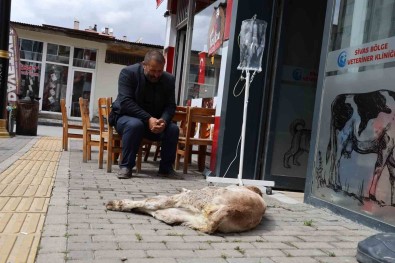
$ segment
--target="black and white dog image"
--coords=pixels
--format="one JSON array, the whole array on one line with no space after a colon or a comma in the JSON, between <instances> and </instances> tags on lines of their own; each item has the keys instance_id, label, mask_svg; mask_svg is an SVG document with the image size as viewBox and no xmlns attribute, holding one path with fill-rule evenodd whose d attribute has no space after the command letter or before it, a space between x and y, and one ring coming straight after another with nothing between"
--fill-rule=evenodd
<instances>
[{"instance_id":1,"label":"black and white dog image","mask_svg":"<svg viewBox=\"0 0 395 263\"><path fill-rule=\"evenodd\" d=\"M283 166L286 168L291 168L289 161L292 156L292 161L293 165L301 166L298 159L304 152L309 153L311 134L311 129L305 129L305 121L302 119L296 119L289 125L289 130L292 136L291 146L283 156Z\"/></svg>"},{"instance_id":2,"label":"black and white dog image","mask_svg":"<svg viewBox=\"0 0 395 263\"><path fill-rule=\"evenodd\" d=\"M394 172L395 164L394 154L395 140L395 92L387 90L379 90L374 92L355 94L341 94L336 97L332 103L331 110L330 138L326 154L326 162L329 167L329 185L335 189L342 189L341 180L339 172L341 157L350 158L352 151L362 154L366 154L373 153L377 154L377 159L374 165L374 171L368 193L371 200L376 201L376 187L384 168L387 167L389 174L389 178L391 190L391 205L394 204L393 198L394 194L394 182L395 176Z\"/></svg>"}]
</instances>

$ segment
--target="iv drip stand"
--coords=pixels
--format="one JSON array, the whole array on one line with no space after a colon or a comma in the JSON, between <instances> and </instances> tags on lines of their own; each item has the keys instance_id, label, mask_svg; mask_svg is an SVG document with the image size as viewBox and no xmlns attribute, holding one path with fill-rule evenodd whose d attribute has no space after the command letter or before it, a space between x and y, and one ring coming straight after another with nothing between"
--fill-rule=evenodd
<instances>
[{"instance_id":1,"label":"iv drip stand","mask_svg":"<svg viewBox=\"0 0 395 263\"><path fill-rule=\"evenodd\" d=\"M246 128L247 112L249 95L250 77L250 73L248 69L246 72L246 81L245 92L244 101L243 120L242 126L241 143L240 160L239 167L239 171L238 175L239 185L243 185L242 176L244 159L245 145L245 136Z\"/></svg>"},{"instance_id":2,"label":"iv drip stand","mask_svg":"<svg viewBox=\"0 0 395 263\"><path fill-rule=\"evenodd\" d=\"M244 102L243 119L242 128L241 141L240 158L238 178L229 178L209 176L205 178L207 182L224 183L232 183L240 185L240 186L245 185L252 185L261 186L266 188L266 193L271 194L272 192L271 187L274 187L274 181L252 180L246 179L242 179L243 167L244 160L245 144L245 134L246 130L247 112L249 95L250 81L250 74L249 70L246 70L246 78L245 93Z\"/></svg>"}]
</instances>

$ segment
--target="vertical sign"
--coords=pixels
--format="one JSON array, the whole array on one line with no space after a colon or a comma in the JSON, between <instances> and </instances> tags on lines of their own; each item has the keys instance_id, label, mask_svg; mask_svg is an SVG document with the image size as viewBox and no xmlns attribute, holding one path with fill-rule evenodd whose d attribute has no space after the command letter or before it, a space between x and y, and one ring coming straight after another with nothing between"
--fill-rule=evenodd
<instances>
[{"instance_id":1,"label":"vertical sign","mask_svg":"<svg viewBox=\"0 0 395 263\"><path fill-rule=\"evenodd\" d=\"M227 1L226 10L226 14L224 34L223 40L228 40L230 35L230 25L231 21L232 11L233 0L229 0Z\"/></svg>"},{"instance_id":2,"label":"vertical sign","mask_svg":"<svg viewBox=\"0 0 395 263\"><path fill-rule=\"evenodd\" d=\"M19 63L19 56L18 39L17 34L14 28L10 24L9 43L9 49L8 47L9 55L8 75L7 90L7 101L11 104L15 104L17 100L17 95L19 91L20 76Z\"/></svg>"},{"instance_id":3,"label":"vertical sign","mask_svg":"<svg viewBox=\"0 0 395 263\"><path fill-rule=\"evenodd\" d=\"M203 51L199 53L199 69L198 80L198 84L202 85L203 84L205 83L205 73L206 61L206 57L207 53Z\"/></svg>"},{"instance_id":4,"label":"vertical sign","mask_svg":"<svg viewBox=\"0 0 395 263\"><path fill-rule=\"evenodd\" d=\"M208 37L209 37L208 42L208 54L209 56L213 56L216 51L221 47L223 40L223 36L225 24L225 14L223 6L218 6L217 9L216 7L212 16L209 28Z\"/></svg>"}]
</instances>

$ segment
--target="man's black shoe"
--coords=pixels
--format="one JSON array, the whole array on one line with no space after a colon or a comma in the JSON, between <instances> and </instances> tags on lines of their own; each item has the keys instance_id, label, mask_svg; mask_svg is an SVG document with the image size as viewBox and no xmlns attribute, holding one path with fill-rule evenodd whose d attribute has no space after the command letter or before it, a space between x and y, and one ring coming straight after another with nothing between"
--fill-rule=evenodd
<instances>
[{"instance_id":1,"label":"man's black shoe","mask_svg":"<svg viewBox=\"0 0 395 263\"><path fill-rule=\"evenodd\" d=\"M184 180L184 177L176 172L177 171L171 170L168 172L163 172L159 171L157 174L158 177L169 178L169 179Z\"/></svg>"},{"instance_id":2,"label":"man's black shoe","mask_svg":"<svg viewBox=\"0 0 395 263\"><path fill-rule=\"evenodd\" d=\"M118 179L128 179L132 177L132 172L129 168L123 167L121 167L117 174Z\"/></svg>"}]
</instances>

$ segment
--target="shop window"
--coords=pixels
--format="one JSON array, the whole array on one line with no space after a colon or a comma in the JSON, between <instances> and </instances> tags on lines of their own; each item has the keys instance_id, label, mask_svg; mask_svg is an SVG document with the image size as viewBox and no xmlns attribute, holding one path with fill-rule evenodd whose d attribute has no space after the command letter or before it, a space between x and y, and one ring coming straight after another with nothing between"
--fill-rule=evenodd
<instances>
[{"instance_id":1,"label":"shop window","mask_svg":"<svg viewBox=\"0 0 395 263\"><path fill-rule=\"evenodd\" d=\"M39 97L40 78L41 70L41 63L31 62L25 61L21 61L20 66L21 83L20 90L20 94L24 97L31 97L29 96Z\"/></svg>"},{"instance_id":2,"label":"shop window","mask_svg":"<svg viewBox=\"0 0 395 263\"><path fill-rule=\"evenodd\" d=\"M68 71L68 67L59 65L51 64L47 63L45 67L45 79L43 97L42 106L42 110L56 112L60 112L60 98L66 98L67 85Z\"/></svg>"},{"instance_id":3,"label":"shop window","mask_svg":"<svg viewBox=\"0 0 395 263\"><path fill-rule=\"evenodd\" d=\"M73 66L85 68L95 69L96 65L96 63L97 51L93 49L74 48Z\"/></svg>"},{"instance_id":4,"label":"shop window","mask_svg":"<svg viewBox=\"0 0 395 263\"><path fill-rule=\"evenodd\" d=\"M47 48L47 61L56 62L60 63L67 64L69 63L70 53L70 47L68 46L59 45L55 44L48 43Z\"/></svg>"},{"instance_id":5,"label":"shop window","mask_svg":"<svg viewBox=\"0 0 395 263\"><path fill-rule=\"evenodd\" d=\"M123 53L112 51L107 50L106 53L105 63L113 64L126 65L130 65L141 62L145 59L144 58L143 56L137 56L130 54Z\"/></svg>"},{"instance_id":6,"label":"shop window","mask_svg":"<svg viewBox=\"0 0 395 263\"><path fill-rule=\"evenodd\" d=\"M345 211L354 211L359 215L395 226L394 171L394 149L390 144L394 139L392 130L395 125L393 114L395 110L394 104L395 48L395 29L394 20L395 0L377 1L370 0L362 1L337 0L332 19L329 49L326 56L321 98L317 99L321 104L319 108L317 140L314 150L315 158L313 162L311 191L314 196L336 206L343 207Z\"/></svg>"},{"instance_id":7,"label":"shop window","mask_svg":"<svg viewBox=\"0 0 395 263\"><path fill-rule=\"evenodd\" d=\"M20 39L20 58L23 59L37 61L42 61L43 46L43 42L30 40L24 39Z\"/></svg>"},{"instance_id":8,"label":"shop window","mask_svg":"<svg viewBox=\"0 0 395 263\"><path fill-rule=\"evenodd\" d=\"M210 31L214 28L213 21L213 14L215 14L219 6L221 6L225 1L218 0L195 15L194 20L192 43L192 48L189 69L189 73L188 86L184 100L187 101L191 99L204 98L213 98L217 95L219 79L219 75L221 64L222 48L220 47L209 56L207 53L210 49L209 43ZM222 23L219 19L219 25Z\"/></svg>"}]
</instances>

